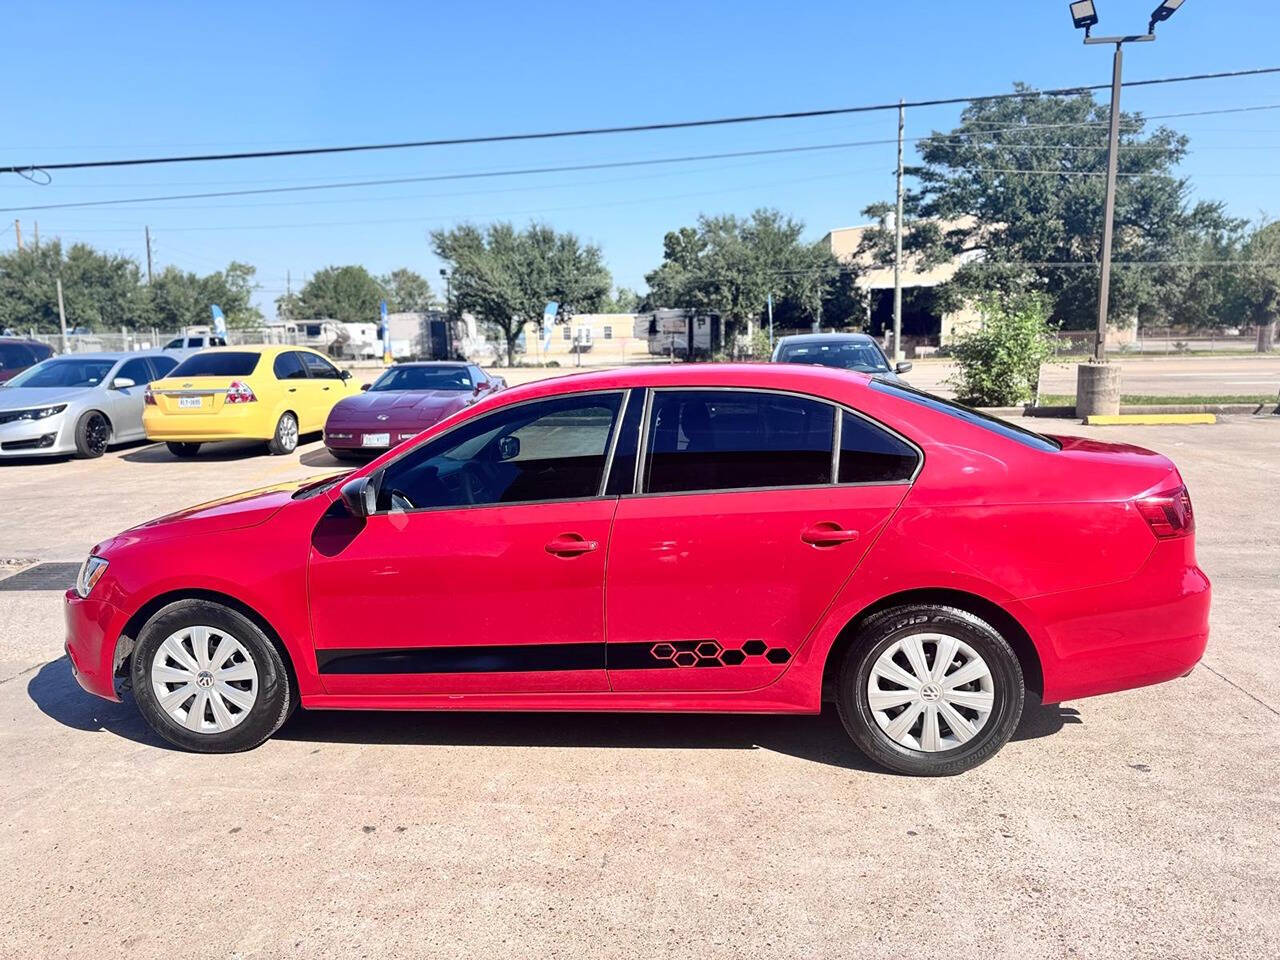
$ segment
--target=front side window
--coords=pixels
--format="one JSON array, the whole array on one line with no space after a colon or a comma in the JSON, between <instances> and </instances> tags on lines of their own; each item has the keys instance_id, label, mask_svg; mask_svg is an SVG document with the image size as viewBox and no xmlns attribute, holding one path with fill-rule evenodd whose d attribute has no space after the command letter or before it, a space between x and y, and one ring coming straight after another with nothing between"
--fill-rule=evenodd
<instances>
[{"instance_id":1,"label":"front side window","mask_svg":"<svg viewBox=\"0 0 1280 960\"><path fill-rule=\"evenodd\" d=\"M22 369L31 365L34 361L32 351L24 345L18 344L0 343L0 369Z\"/></svg>"},{"instance_id":2,"label":"front side window","mask_svg":"<svg viewBox=\"0 0 1280 960\"><path fill-rule=\"evenodd\" d=\"M114 379L124 378L133 381L135 385L144 385L150 382L151 370L145 358L134 358L125 362L116 373Z\"/></svg>"},{"instance_id":3,"label":"front side window","mask_svg":"<svg viewBox=\"0 0 1280 960\"><path fill-rule=\"evenodd\" d=\"M336 367L317 354L306 352L299 352L301 357L311 377L321 379L340 379L340 375Z\"/></svg>"},{"instance_id":4,"label":"front side window","mask_svg":"<svg viewBox=\"0 0 1280 960\"><path fill-rule=\"evenodd\" d=\"M835 408L820 401L787 395L741 391L654 391L647 443L644 491L655 493L817 485L831 483Z\"/></svg>"},{"instance_id":5,"label":"front side window","mask_svg":"<svg viewBox=\"0 0 1280 960\"><path fill-rule=\"evenodd\" d=\"M517 405L478 418L417 449L388 466L378 481L378 510L401 510L588 499L599 495L610 436L621 402L621 392L556 398Z\"/></svg>"},{"instance_id":6,"label":"front side window","mask_svg":"<svg viewBox=\"0 0 1280 960\"><path fill-rule=\"evenodd\" d=\"M171 376L178 377L208 376L229 377L243 377L251 375L256 367L261 355L253 352L231 351L218 351L194 355L182 361L172 372Z\"/></svg>"},{"instance_id":7,"label":"front side window","mask_svg":"<svg viewBox=\"0 0 1280 960\"><path fill-rule=\"evenodd\" d=\"M918 454L910 445L882 428L848 412L842 412L840 453L838 478L840 483L890 483L911 480L918 462Z\"/></svg>"}]
</instances>

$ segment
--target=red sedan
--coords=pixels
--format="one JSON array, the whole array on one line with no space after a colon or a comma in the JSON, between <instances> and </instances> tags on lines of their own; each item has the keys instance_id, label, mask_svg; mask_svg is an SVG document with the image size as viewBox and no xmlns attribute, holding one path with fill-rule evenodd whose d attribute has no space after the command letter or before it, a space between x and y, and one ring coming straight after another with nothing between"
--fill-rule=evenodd
<instances>
[{"instance_id":1,"label":"red sedan","mask_svg":"<svg viewBox=\"0 0 1280 960\"><path fill-rule=\"evenodd\" d=\"M1028 688L1050 703L1166 681L1189 673L1205 650L1211 585L1195 561L1191 500L1173 462L1139 447L1039 435L897 384L819 366L687 366L572 375L513 388L474 404L350 475L243 494L153 521L96 546L66 600L68 654L84 689L112 700L127 676L142 714L160 735L188 749L211 752L250 749L271 735L295 708L817 713L831 696L854 742L885 767L913 774L953 774L988 759L1013 734Z\"/></svg>"},{"instance_id":2,"label":"red sedan","mask_svg":"<svg viewBox=\"0 0 1280 960\"><path fill-rule=\"evenodd\" d=\"M505 387L505 381L499 377L491 377L475 364L444 362L405 362L390 367L360 394L342 399L329 411L323 436L330 454L339 460L359 460L368 459L415 436L446 417Z\"/></svg>"}]
</instances>

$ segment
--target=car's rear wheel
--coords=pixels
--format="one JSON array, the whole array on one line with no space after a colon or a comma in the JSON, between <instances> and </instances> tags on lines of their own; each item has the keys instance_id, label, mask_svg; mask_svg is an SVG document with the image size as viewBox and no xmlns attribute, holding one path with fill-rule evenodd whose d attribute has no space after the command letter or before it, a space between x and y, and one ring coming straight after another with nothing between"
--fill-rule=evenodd
<instances>
[{"instance_id":1,"label":"car's rear wheel","mask_svg":"<svg viewBox=\"0 0 1280 960\"><path fill-rule=\"evenodd\" d=\"M77 457L85 459L101 457L106 451L110 441L112 431L110 423L104 415L97 411L86 411L77 422L74 435Z\"/></svg>"},{"instance_id":2,"label":"car's rear wheel","mask_svg":"<svg viewBox=\"0 0 1280 960\"><path fill-rule=\"evenodd\" d=\"M299 428L297 419L292 412L284 412L278 421L273 438L268 443L268 450L273 455L285 455L294 451L298 445L299 435Z\"/></svg>"},{"instance_id":3,"label":"car's rear wheel","mask_svg":"<svg viewBox=\"0 0 1280 960\"><path fill-rule=\"evenodd\" d=\"M201 443L191 442L167 442L166 446L170 452L176 457L186 459L195 457L201 447Z\"/></svg>"},{"instance_id":4,"label":"car's rear wheel","mask_svg":"<svg viewBox=\"0 0 1280 960\"><path fill-rule=\"evenodd\" d=\"M146 721L161 736L175 745L197 752L218 753L242 751L256 747L273 734L289 716L295 699L287 670L279 650L256 624L239 612L216 602L193 599L178 601L159 610L142 629L132 658L131 677L135 698Z\"/></svg>"},{"instance_id":5,"label":"car's rear wheel","mask_svg":"<svg viewBox=\"0 0 1280 960\"><path fill-rule=\"evenodd\" d=\"M1015 652L991 625L967 611L940 605L910 605L883 611L866 622L845 655L840 674L837 702L841 719L853 740L871 759L896 772L925 777L959 774L989 759L1009 740L1020 718L1025 696L1024 678Z\"/></svg>"}]
</instances>

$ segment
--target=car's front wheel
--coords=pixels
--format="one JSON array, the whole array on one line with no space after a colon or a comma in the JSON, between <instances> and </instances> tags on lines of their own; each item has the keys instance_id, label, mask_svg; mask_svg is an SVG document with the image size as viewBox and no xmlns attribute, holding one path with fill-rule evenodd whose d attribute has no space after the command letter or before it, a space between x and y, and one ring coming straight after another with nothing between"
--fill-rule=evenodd
<instances>
[{"instance_id":1,"label":"car's front wheel","mask_svg":"<svg viewBox=\"0 0 1280 960\"><path fill-rule=\"evenodd\" d=\"M1020 720L1025 694L1024 678L1017 656L1004 638L988 623L966 611L941 605L908 605L884 611L867 620L849 648L840 671L837 702L841 719L853 740L871 759L896 772L925 777L959 774L989 759L1007 742Z\"/></svg>"},{"instance_id":2,"label":"car's front wheel","mask_svg":"<svg viewBox=\"0 0 1280 960\"><path fill-rule=\"evenodd\" d=\"M135 698L146 721L161 737L178 746L197 752L222 753L252 749L272 735L286 720L296 702L289 675L279 650L253 621L225 605L205 600L191 599L174 602L157 612L142 629L132 655L131 674Z\"/></svg>"},{"instance_id":3,"label":"car's front wheel","mask_svg":"<svg viewBox=\"0 0 1280 960\"><path fill-rule=\"evenodd\" d=\"M75 427L74 438L77 458L88 459L101 457L107 450L112 432L111 424L103 414L97 411L88 411L79 418Z\"/></svg>"}]
</instances>

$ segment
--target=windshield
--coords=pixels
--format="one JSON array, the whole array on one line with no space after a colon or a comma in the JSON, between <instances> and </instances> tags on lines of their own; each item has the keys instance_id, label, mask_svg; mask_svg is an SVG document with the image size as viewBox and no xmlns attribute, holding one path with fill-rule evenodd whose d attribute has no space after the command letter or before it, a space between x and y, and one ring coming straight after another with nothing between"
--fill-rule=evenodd
<instances>
[{"instance_id":1,"label":"windshield","mask_svg":"<svg viewBox=\"0 0 1280 960\"><path fill-rule=\"evenodd\" d=\"M211 376L247 376L253 373L260 357L259 353L231 351L221 351L195 355L184 360L170 373L170 377Z\"/></svg>"},{"instance_id":2,"label":"windshield","mask_svg":"<svg viewBox=\"0 0 1280 960\"><path fill-rule=\"evenodd\" d=\"M427 367L401 366L389 369L370 386L370 392L385 391L468 390L472 389L472 380L468 368L463 366L449 367Z\"/></svg>"},{"instance_id":3,"label":"windshield","mask_svg":"<svg viewBox=\"0 0 1280 960\"><path fill-rule=\"evenodd\" d=\"M888 372L889 368L884 357L875 344L864 341L837 341L827 343L813 342L807 343L785 344L781 347L778 358L779 362L812 364L870 373Z\"/></svg>"},{"instance_id":4,"label":"windshield","mask_svg":"<svg viewBox=\"0 0 1280 960\"><path fill-rule=\"evenodd\" d=\"M110 359L57 358L41 362L8 381L8 387L45 388L92 387L103 382L117 361Z\"/></svg>"}]
</instances>

